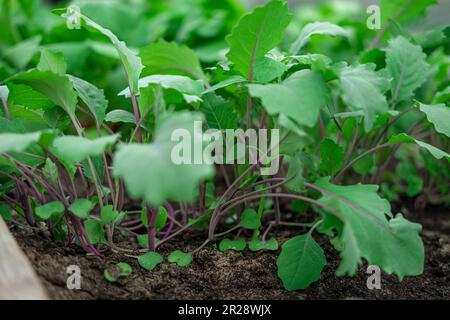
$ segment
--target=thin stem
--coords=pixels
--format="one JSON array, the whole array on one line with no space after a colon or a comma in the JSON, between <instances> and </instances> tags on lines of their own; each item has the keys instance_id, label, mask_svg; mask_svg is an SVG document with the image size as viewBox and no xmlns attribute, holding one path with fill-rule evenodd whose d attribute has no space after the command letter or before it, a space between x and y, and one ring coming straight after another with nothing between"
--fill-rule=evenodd
<instances>
[{"instance_id":1,"label":"thin stem","mask_svg":"<svg viewBox=\"0 0 450 320\"><path fill-rule=\"evenodd\" d=\"M362 159L366 156L380 149L391 146L390 144L386 143L385 144L379 145L368 150L357 157L345 165L339 172L332 180L334 182L338 181L345 171L352 166L357 162Z\"/></svg>"},{"instance_id":2,"label":"thin stem","mask_svg":"<svg viewBox=\"0 0 450 320\"><path fill-rule=\"evenodd\" d=\"M1 97L2 102L5 112L5 116L8 121L12 120L11 119L11 117L9 109L7 105L7 102L4 96L2 94Z\"/></svg>"}]
</instances>

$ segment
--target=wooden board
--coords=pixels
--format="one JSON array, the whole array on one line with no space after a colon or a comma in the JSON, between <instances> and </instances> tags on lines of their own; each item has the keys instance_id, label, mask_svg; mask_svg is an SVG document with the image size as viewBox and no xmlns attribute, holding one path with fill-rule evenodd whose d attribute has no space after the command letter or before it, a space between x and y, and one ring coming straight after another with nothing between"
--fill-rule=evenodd
<instances>
[{"instance_id":1,"label":"wooden board","mask_svg":"<svg viewBox=\"0 0 450 320\"><path fill-rule=\"evenodd\" d=\"M40 300L47 299L47 295L36 274L27 258L18 245L2 218L0 216L0 300Z\"/></svg>"}]
</instances>

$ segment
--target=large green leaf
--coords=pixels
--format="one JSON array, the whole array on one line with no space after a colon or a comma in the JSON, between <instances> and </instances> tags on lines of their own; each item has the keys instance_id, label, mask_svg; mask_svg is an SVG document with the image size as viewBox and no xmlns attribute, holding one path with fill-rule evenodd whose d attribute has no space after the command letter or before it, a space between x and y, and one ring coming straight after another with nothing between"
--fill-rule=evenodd
<instances>
[{"instance_id":1,"label":"large green leaf","mask_svg":"<svg viewBox=\"0 0 450 320\"><path fill-rule=\"evenodd\" d=\"M380 76L374 71L376 65L368 64L362 65L343 67L339 72L340 88L342 92L342 98L352 111L356 111L360 110L364 112L364 121L366 133L370 131L377 115L384 114L388 111L388 107L384 92L388 89L389 85L388 81Z\"/></svg>"},{"instance_id":2,"label":"large green leaf","mask_svg":"<svg viewBox=\"0 0 450 320\"><path fill-rule=\"evenodd\" d=\"M290 49L290 54L295 55L299 52L302 47L307 44L310 39L313 35L319 35L342 36L348 36L348 32L344 29L338 25L327 22L312 22L314 23L309 23L303 27L303 28L297 39L295 40Z\"/></svg>"},{"instance_id":3,"label":"large green leaf","mask_svg":"<svg viewBox=\"0 0 450 320\"><path fill-rule=\"evenodd\" d=\"M312 237L310 233L306 234L300 235L290 239L283 244L282 249L277 261L278 275L282 281L284 286L288 290L294 290L305 289L313 282L318 280L323 269L326 264L326 258L323 250Z\"/></svg>"},{"instance_id":4,"label":"large green leaf","mask_svg":"<svg viewBox=\"0 0 450 320\"><path fill-rule=\"evenodd\" d=\"M266 5L256 8L253 12L242 17L238 24L226 38L230 48L227 57L235 65L235 69L247 78L251 80L253 67L255 60L262 57L281 42L283 33L291 19L287 4L277 0L268 2Z\"/></svg>"},{"instance_id":5,"label":"large green leaf","mask_svg":"<svg viewBox=\"0 0 450 320\"><path fill-rule=\"evenodd\" d=\"M0 134L0 152L4 153L19 152L25 151L28 147L34 143L39 143L48 146L51 142L54 137L54 133L51 131L40 131L36 132L19 134L21 133L4 133Z\"/></svg>"},{"instance_id":6,"label":"large green leaf","mask_svg":"<svg viewBox=\"0 0 450 320\"><path fill-rule=\"evenodd\" d=\"M413 143L426 150L433 156L437 159L439 159L446 158L449 162L450 160L450 154L431 145L422 141L418 140L415 139L404 133L402 133L391 137L388 142L389 144L408 143Z\"/></svg>"},{"instance_id":7,"label":"large green leaf","mask_svg":"<svg viewBox=\"0 0 450 320\"><path fill-rule=\"evenodd\" d=\"M157 42L149 45L141 49L140 56L145 67L144 74L164 74L176 72L178 74L187 75L199 79L204 79L204 74L197 56L194 51L186 46L179 45L174 42L167 42L162 39Z\"/></svg>"},{"instance_id":8,"label":"large green leaf","mask_svg":"<svg viewBox=\"0 0 450 320\"><path fill-rule=\"evenodd\" d=\"M153 205L160 205L166 200L192 201L196 195L196 187L201 180L211 176L214 170L212 165L204 164L174 164L172 153L180 154L173 148L183 142L172 141L172 135L177 128L191 138L188 145L191 149L193 145L202 146L201 128L195 127L193 122L202 120L199 115L186 112L181 112L160 120L160 124L155 133L155 138L153 144L137 144L121 145L115 155L113 169L114 175L123 179L131 198L142 199ZM194 163L191 156L189 162Z\"/></svg>"},{"instance_id":9,"label":"large green leaf","mask_svg":"<svg viewBox=\"0 0 450 320\"><path fill-rule=\"evenodd\" d=\"M369 265L377 265L389 274L394 273L401 279L405 276L412 275L418 275L423 272L424 258L424 247L420 237L421 225L409 222L400 213L388 221L387 216L392 216L388 201L379 197L377 193L378 185L364 185L360 184L348 186L332 185L327 178L322 178L315 183L322 191L323 197L319 200L333 210L333 217L328 213L323 213L325 222L328 226L328 231L334 227L338 233L338 242L344 246L341 253L342 261L337 271L338 275L348 274L354 275L362 258L366 259ZM338 221L334 215L338 217Z\"/></svg>"},{"instance_id":10,"label":"large green leaf","mask_svg":"<svg viewBox=\"0 0 450 320\"><path fill-rule=\"evenodd\" d=\"M190 103L194 102L201 101L200 97L203 91L203 80L194 80L190 78L185 76L173 75L151 75L143 78L139 79L138 83L138 87L143 88L147 87L152 84L158 85L166 89L173 89L181 93L186 102ZM120 92L119 95L124 95L129 96L130 92L128 88L126 88Z\"/></svg>"},{"instance_id":11,"label":"large green leaf","mask_svg":"<svg viewBox=\"0 0 450 320\"><path fill-rule=\"evenodd\" d=\"M99 124L101 124L105 117L106 110L108 106L108 102L105 97L103 90L98 88L92 84L84 80L71 75L67 75L72 82L74 88L83 102L84 102Z\"/></svg>"},{"instance_id":12,"label":"large green leaf","mask_svg":"<svg viewBox=\"0 0 450 320\"><path fill-rule=\"evenodd\" d=\"M9 92L8 101L8 105L20 105L32 110L45 110L54 107L54 103L51 101L43 94L35 90L29 86L22 84L15 84L10 82L8 85Z\"/></svg>"},{"instance_id":13,"label":"large green leaf","mask_svg":"<svg viewBox=\"0 0 450 320\"><path fill-rule=\"evenodd\" d=\"M400 36L388 42L390 43L386 50L386 66L388 73L392 78L391 85L392 98L393 102L399 102L409 99L413 93L426 79L429 67L425 60L425 55L420 46L414 45L404 38Z\"/></svg>"},{"instance_id":14,"label":"large green leaf","mask_svg":"<svg viewBox=\"0 0 450 320\"><path fill-rule=\"evenodd\" d=\"M229 129L233 129L237 128L238 120L238 116L237 114L226 100L219 96L213 93L209 93L203 96L203 101L200 106L200 109L204 114L209 128L222 130Z\"/></svg>"},{"instance_id":15,"label":"large green leaf","mask_svg":"<svg viewBox=\"0 0 450 320\"><path fill-rule=\"evenodd\" d=\"M75 112L77 101L77 96L72 84L68 77L56 74L50 71L41 71L33 68L32 70L18 74L7 80L11 82L24 84L45 95L55 104L63 108L68 113L73 115Z\"/></svg>"},{"instance_id":16,"label":"large green leaf","mask_svg":"<svg viewBox=\"0 0 450 320\"><path fill-rule=\"evenodd\" d=\"M34 36L36 37L29 38L13 46L8 47L3 53L3 58L12 64L17 68L22 70L26 67L33 57L36 52L38 52L39 45L42 39L42 36Z\"/></svg>"},{"instance_id":17,"label":"large green leaf","mask_svg":"<svg viewBox=\"0 0 450 320\"><path fill-rule=\"evenodd\" d=\"M328 100L328 88L323 77L319 72L308 70L302 70L293 74L288 78L284 80L281 84L268 84L264 85L258 84L248 84L249 90L251 96L261 98L262 104L270 114L283 114L290 117L299 123L312 128L317 122L320 109L326 105Z\"/></svg>"},{"instance_id":18,"label":"large green leaf","mask_svg":"<svg viewBox=\"0 0 450 320\"><path fill-rule=\"evenodd\" d=\"M93 140L88 139L83 137L75 136L64 136L56 138L53 144L54 149L57 156L62 159L70 163L78 163L82 161L91 156L95 156L99 155L103 153L107 147L113 145L118 139L120 135L112 135L103 137Z\"/></svg>"},{"instance_id":19,"label":"large green leaf","mask_svg":"<svg viewBox=\"0 0 450 320\"><path fill-rule=\"evenodd\" d=\"M43 48L41 52L40 60L36 68L41 71L50 71L56 74L61 75L65 75L67 69L67 65L64 59L63 53L59 52L55 52L45 48Z\"/></svg>"},{"instance_id":20,"label":"large green leaf","mask_svg":"<svg viewBox=\"0 0 450 320\"><path fill-rule=\"evenodd\" d=\"M406 22L415 18L423 14L428 7L433 4L437 3L437 0L380 0L381 14L381 18L383 23L383 27L385 27L386 23L389 19L393 19L399 22Z\"/></svg>"},{"instance_id":21,"label":"large green leaf","mask_svg":"<svg viewBox=\"0 0 450 320\"><path fill-rule=\"evenodd\" d=\"M143 66L141 62L141 58L126 46L125 42L119 40L117 36L112 32L108 29L103 27L87 17L83 14L79 14L79 18L82 26L91 31L95 31L100 33L109 38L109 39L115 48L125 69L130 85L132 93L137 94L139 90L138 86L138 82Z\"/></svg>"},{"instance_id":22,"label":"large green leaf","mask_svg":"<svg viewBox=\"0 0 450 320\"><path fill-rule=\"evenodd\" d=\"M87 199L77 199L69 206L68 210L75 215L80 218L84 219L89 217L90 213L94 207L93 203Z\"/></svg>"},{"instance_id":23,"label":"large green leaf","mask_svg":"<svg viewBox=\"0 0 450 320\"><path fill-rule=\"evenodd\" d=\"M441 133L450 138L450 107L448 107L444 104L430 105L419 103L419 109L424 112L429 122L433 124L437 132Z\"/></svg>"},{"instance_id":24,"label":"large green leaf","mask_svg":"<svg viewBox=\"0 0 450 320\"><path fill-rule=\"evenodd\" d=\"M321 160L320 165L321 170L329 175L334 175L342 167L344 160L344 152L341 146L340 146L330 139L325 139L320 145L320 156Z\"/></svg>"}]
</instances>

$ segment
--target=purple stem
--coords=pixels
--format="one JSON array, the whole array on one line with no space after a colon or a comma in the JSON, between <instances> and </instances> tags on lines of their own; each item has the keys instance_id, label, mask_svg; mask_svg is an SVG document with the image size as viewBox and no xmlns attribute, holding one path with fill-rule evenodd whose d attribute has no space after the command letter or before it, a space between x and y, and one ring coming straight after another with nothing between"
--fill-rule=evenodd
<instances>
[{"instance_id":1,"label":"purple stem","mask_svg":"<svg viewBox=\"0 0 450 320\"><path fill-rule=\"evenodd\" d=\"M166 208L170 217L171 217L168 227L162 239L163 240L167 239L167 238L170 234L173 228L174 224L173 220L176 218L176 214L173 208L170 204L171 203L166 203Z\"/></svg>"},{"instance_id":2,"label":"purple stem","mask_svg":"<svg viewBox=\"0 0 450 320\"><path fill-rule=\"evenodd\" d=\"M5 98L2 94L1 98L5 111L6 118L9 122L11 118L11 117L9 109L7 105L7 103Z\"/></svg>"},{"instance_id":3,"label":"purple stem","mask_svg":"<svg viewBox=\"0 0 450 320\"><path fill-rule=\"evenodd\" d=\"M147 227L148 243L148 247L149 251L155 251L156 245L155 246L156 232L155 225L157 216L158 214L158 209L154 209L149 207L146 207L147 221Z\"/></svg>"}]
</instances>

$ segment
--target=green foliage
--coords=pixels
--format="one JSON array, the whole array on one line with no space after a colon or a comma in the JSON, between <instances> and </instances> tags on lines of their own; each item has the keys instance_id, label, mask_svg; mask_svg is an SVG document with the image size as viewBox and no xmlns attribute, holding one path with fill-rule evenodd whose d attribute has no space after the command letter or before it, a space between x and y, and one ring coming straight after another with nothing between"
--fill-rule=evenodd
<instances>
[{"instance_id":1,"label":"green foliage","mask_svg":"<svg viewBox=\"0 0 450 320\"><path fill-rule=\"evenodd\" d=\"M63 203L62 203L58 201L54 201L56 202L49 202L44 205L35 208L35 212L38 217L44 220L49 219L51 216L56 215L61 215L64 211L65 209Z\"/></svg>"},{"instance_id":2,"label":"green foliage","mask_svg":"<svg viewBox=\"0 0 450 320\"><path fill-rule=\"evenodd\" d=\"M244 251L248 243L250 251L278 251L280 239L272 238L274 228L314 226L308 231L283 243L278 262L278 274L287 290L303 289L319 279L327 258L317 242L328 240L343 258L336 273L354 275L363 260L401 278L422 273L424 264L423 244L419 235L422 226L406 220L400 212L393 216L388 198L397 206L406 197L416 197L414 205L449 205L450 156L448 152L449 124L449 28L444 25L428 26L421 17L436 0L381 0L382 29L368 33L365 8L332 3L300 5L292 16L285 1L273 0L247 14L237 0L209 1L158 1L134 0L132 6L119 1L75 1L80 9L81 30L66 30L71 19L77 19L76 7L54 10L55 16L39 1L11 1L0 6L0 102L0 214L4 219L31 224L37 235L51 235L57 241L77 244L87 253L95 255L112 250L118 234L126 239L136 237L139 246L150 252L137 258L141 266L150 271L164 260L155 250L188 232L209 238L202 246L189 252L171 251L167 261L188 267L195 253L211 242L221 251ZM268 145L280 151L269 154L270 160L280 160L277 174L265 177L260 170L265 164L233 163L214 165L209 155L203 158L203 151L218 151L206 145L211 128L223 133L244 128L268 130ZM114 282L131 274L131 266L120 263L104 271L105 279ZM236 137L227 150L241 149L238 159L251 149ZM320 223L302 221L320 215ZM158 212L149 224L147 212ZM264 149L259 140L258 151Z\"/></svg>"},{"instance_id":3,"label":"green foliage","mask_svg":"<svg viewBox=\"0 0 450 320\"><path fill-rule=\"evenodd\" d=\"M188 266L192 261L192 256L191 254L182 252L183 251L175 250L177 251L173 251L168 257L168 261L171 263L176 263L178 266L183 267Z\"/></svg>"},{"instance_id":4,"label":"green foliage","mask_svg":"<svg viewBox=\"0 0 450 320\"><path fill-rule=\"evenodd\" d=\"M111 268L107 269L104 270L104 276L107 281L113 283L117 281L118 279L127 277L132 273L132 269L130 265L126 263L122 262L119 262Z\"/></svg>"},{"instance_id":5,"label":"green foliage","mask_svg":"<svg viewBox=\"0 0 450 320\"><path fill-rule=\"evenodd\" d=\"M53 144L56 154L62 159L70 163L78 163L82 161L91 156L96 156L101 154L105 151L107 147L113 145L118 139L120 135L112 135L110 136L102 137L95 140L91 140L86 138L75 136L65 136L56 138Z\"/></svg>"},{"instance_id":6,"label":"green foliage","mask_svg":"<svg viewBox=\"0 0 450 320\"><path fill-rule=\"evenodd\" d=\"M219 250L223 252L226 251L231 250L238 251L242 251L244 250L246 246L246 240L241 238L236 240L231 240L227 238L224 238L219 244Z\"/></svg>"},{"instance_id":7,"label":"green foliage","mask_svg":"<svg viewBox=\"0 0 450 320\"><path fill-rule=\"evenodd\" d=\"M282 114L292 118L299 123L308 127L312 127L316 124L318 115L321 108L327 104L327 95L328 91L323 76L318 72L307 70L303 70L295 73L285 80L280 84L266 84L268 85L252 84L248 85L250 94L254 97L261 98L263 105L269 114Z\"/></svg>"},{"instance_id":8,"label":"green foliage","mask_svg":"<svg viewBox=\"0 0 450 320\"><path fill-rule=\"evenodd\" d=\"M230 51L227 54L227 58L234 63L235 69L248 79L252 81L253 75L253 65L257 59L262 57L282 41L283 32L291 20L291 16L288 11L288 7L286 3L277 0L268 2L266 5L257 8L251 13L244 16L226 39L230 47Z\"/></svg>"},{"instance_id":9,"label":"green foliage","mask_svg":"<svg viewBox=\"0 0 450 320\"><path fill-rule=\"evenodd\" d=\"M344 248L341 253L342 261L337 271L337 275L349 274L354 275L363 257L371 265L377 265L389 274L396 273L400 280L407 275L417 275L423 273L424 255L424 249L422 241L419 235L422 227L418 224L409 222L399 213L393 218L388 200L380 198L377 194L378 186L374 185L364 185L360 184L349 186L340 186L331 184L327 179L323 178L315 183L322 189L323 197L319 200L327 206L323 215L326 225L332 219L332 228L337 232L339 241L343 244ZM386 216L390 217L389 221Z\"/></svg>"},{"instance_id":10,"label":"green foliage","mask_svg":"<svg viewBox=\"0 0 450 320\"><path fill-rule=\"evenodd\" d=\"M395 102L400 102L408 99L412 96L414 91L425 81L429 68L428 64L425 61L426 56L423 52L421 47L412 44L406 39L402 37L397 37L389 42L389 45L386 50L386 65L388 73L392 78L391 85L391 90L392 100Z\"/></svg>"},{"instance_id":11,"label":"green foliage","mask_svg":"<svg viewBox=\"0 0 450 320\"><path fill-rule=\"evenodd\" d=\"M254 209L248 208L242 212L240 220L240 226L247 229L256 230L261 226L261 223L260 218L258 214Z\"/></svg>"},{"instance_id":12,"label":"green foliage","mask_svg":"<svg viewBox=\"0 0 450 320\"><path fill-rule=\"evenodd\" d=\"M351 66L343 67L339 72L339 86L342 93L342 98L348 105L352 111L362 111L364 115L365 130L368 132L372 129L376 116L378 115L387 113L388 109L386 98L383 93L388 89L388 80L378 75L374 70L375 66L370 64L366 64L364 65Z\"/></svg>"},{"instance_id":13,"label":"green foliage","mask_svg":"<svg viewBox=\"0 0 450 320\"><path fill-rule=\"evenodd\" d=\"M84 219L89 217L90 213L94 207L93 203L87 199L77 199L69 206L68 210L75 215L79 217Z\"/></svg>"},{"instance_id":14,"label":"green foliage","mask_svg":"<svg viewBox=\"0 0 450 320\"><path fill-rule=\"evenodd\" d=\"M252 251L259 251L263 250L274 251L278 250L279 244L278 246L278 241L274 238L271 239L266 241L264 241L257 239L252 239L249 243L249 249Z\"/></svg>"},{"instance_id":15,"label":"green foliage","mask_svg":"<svg viewBox=\"0 0 450 320\"><path fill-rule=\"evenodd\" d=\"M149 252L145 254L138 257L138 262L140 266L146 270L152 270L159 264L163 261L163 259L161 255L155 252Z\"/></svg>"},{"instance_id":16,"label":"green foliage","mask_svg":"<svg viewBox=\"0 0 450 320\"><path fill-rule=\"evenodd\" d=\"M310 233L297 236L287 241L283 244L282 249L277 261L278 275L283 282L284 287L288 290L292 290L305 289L313 282L317 281L320 277L323 268L326 264L326 258L322 249L312 237Z\"/></svg>"},{"instance_id":17,"label":"green foliage","mask_svg":"<svg viewBox=\"0 0 450 320\"><path fill-rule=\"evenodd\" d=\"M177 165L172 162L171 157L172 150L175 145L171 140L171 134L175 128L182 128L191 133L191 137L195 138L199 136L193 132L197 130L193 125L194 121L201 121L201 119L197 114L185 113L174 114L170 117L164 120L156 130L154 143L145 145L135 144L131 144L124 146L120 146L115 155L113 172L115 176L123 178L128 191L131 197L143 199L149 203L157 206L167 200L192 201L196 194L195 187L201 180L212 175L213 171L212 166L204 164L183 164Z\"/></svg>"}]
</instances>

